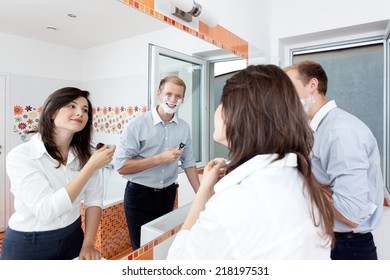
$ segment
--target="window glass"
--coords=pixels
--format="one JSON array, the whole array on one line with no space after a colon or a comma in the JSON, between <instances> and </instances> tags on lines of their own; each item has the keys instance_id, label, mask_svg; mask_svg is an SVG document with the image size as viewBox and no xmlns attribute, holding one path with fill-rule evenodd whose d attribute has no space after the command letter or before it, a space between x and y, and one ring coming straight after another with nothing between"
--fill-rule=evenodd
<instances>
[{"instance_id":1,"label":"window glass","mask_svg":"<svg viewBox=\"0 0 390 280\"><path fill-rule=\"evenodd\" d=\"M150 92L151 108L157 104L157 98L156 94L160 80L169 75L175 75L180 77L186 84L186 89L184 101L178 112L178 116L187 122L190 126L192 141L193 154L198 167L203 166L208 162L208 151L206 141L201 141L208 138L206 119L206 102L205 93L206 61L156 46L151 46L150 51L151 59L150 72L150 82L151 86L149 92Z\"/></svg>"},{"instance_id":2,"label":"window glass","mask_svg":"<svg viewBox=\"0 0 390 280\"><path fill-rule=\"evenodd\" d=\"M316 61L322 65L326 72L328 77L328 90L326 95L328 100L335 100L338 107L356 116L364 122L371 130L376 138L381 155L383 168L384 164L384 52L382 43L358 46L340 49L327 50L323 51L319 50L315 52L302 54L293 54L293 63L308 59Z\"/></svg>"}]
</instances>

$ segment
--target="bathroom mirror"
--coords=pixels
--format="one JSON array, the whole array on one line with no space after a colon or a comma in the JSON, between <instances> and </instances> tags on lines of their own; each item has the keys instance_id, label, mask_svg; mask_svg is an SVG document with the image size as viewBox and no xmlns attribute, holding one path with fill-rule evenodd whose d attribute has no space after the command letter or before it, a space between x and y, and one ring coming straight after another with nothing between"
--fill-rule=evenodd
<instances>
[{"instance_id":1,"label":"bathroom mirror","mask_svg":"<svg viewBox=\"0 0 390 280\"><path fill-rule=\"evenodd\" d=\"M2 70L10 73L12 84L10 98L7 102L12 108L17 105L39 108L49 93L62 86L76 86L88 89L91 93L94 106L113 112L120 105L124 105L128 116L131 108L135 112L140 113L148 107L148 45L152 44L188 55L200 57L209 61L232 59L234 55L197 37L155 18L117 0L68 0L64 1L54 0L1 0L0 5L0 38L3 54L9 52L7 59L2 60ZM106 114L95 131L95 142L116 143L120 136L119 125L113 130ZM12 212L12 196L5 194L9 186L1 183L0 192L0 199L8 202L0 205L1 209L0 229L5 227ZM1 129L11 132L6 135L9 144L3 150L8 151L22 142L23 132L18 130L18 123L13 119ZM5 167L1 166L1 173L5 174ZM66 53L65 59L58 58ZM108 179L110 175L106 174L104 180ZM121 193L118 199L124 199ZM104 126L109 124L109 130Z\"/></svg>"}]
</instances>

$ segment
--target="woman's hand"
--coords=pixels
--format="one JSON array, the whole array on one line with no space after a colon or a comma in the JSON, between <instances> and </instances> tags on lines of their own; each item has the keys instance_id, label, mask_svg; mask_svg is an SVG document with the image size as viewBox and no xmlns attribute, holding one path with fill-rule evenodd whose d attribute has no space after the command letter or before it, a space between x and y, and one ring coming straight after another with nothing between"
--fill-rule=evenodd
<instances>
[{"instance_id":1,"label":"woman's hand","mask_svg":"<svg viewBox=\"0 0 390 280\"><path fill-rule=\"evenodd\" d=\"M103 167L108 164L112 161L114 152L115 152L116 147L115 145L109 146L105 145L101 147L101 148L94 152L88 162L88 163L92 165L94 169L98 169Z\"/></svg>"},{"instance_id":2,"label":"woman's hand","mask_svg":"<svg viewBox=\"0 0 390 280\"><path fill-rule=\"evenodd\" d=\"M226 164L224 159L213 159L205 166L201 182L201 188L212 189L213 187L217 182L220 177L224 175L225 169L224 170L225 164Z\"/></svg>"},{"instance_id":3,"label":"woman's hand","mask_svg":"<svg viewBox=\"0 0 390 280\"><path fill-rule=\"evenodd\" d=\"M225 160L213 159L205 166L200 186L195 196L188 214L181 228L183 230L188 230L192 228L199 216L201 211L203 211L207 202L214 193L214 186L217 181L221 175L225 172L223 168L225 167Z\"/></svg>"},{"instance_id":4,"label":"woman's hand","mask_svg":"<svg viewBox=\"0 0 390 280\"><path fill-rule=\"evenodd\" d=\"M92 245L83 245L80 252L79 259L82 260L99 260L101 257L101 253Z\"/></svg>"}]
</instances>

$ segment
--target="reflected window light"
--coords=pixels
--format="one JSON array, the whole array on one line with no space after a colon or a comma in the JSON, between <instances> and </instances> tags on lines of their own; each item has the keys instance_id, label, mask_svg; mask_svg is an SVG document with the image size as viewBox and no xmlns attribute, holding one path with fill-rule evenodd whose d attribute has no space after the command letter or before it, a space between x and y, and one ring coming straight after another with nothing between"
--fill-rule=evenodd
<instances>
[{"instance_id":1,"label":"reflected window light","mask_svg":"<svg viewBox=\"0 0 390 280\"><path fill-rule=\"evenodd\" d=\"M241 59L239 60L232 60L228 61L216 62L214 65L214 75L215 77L221 75L241 70L247 67L247 60L245 59Z\"/></svg>"}]
</instances>

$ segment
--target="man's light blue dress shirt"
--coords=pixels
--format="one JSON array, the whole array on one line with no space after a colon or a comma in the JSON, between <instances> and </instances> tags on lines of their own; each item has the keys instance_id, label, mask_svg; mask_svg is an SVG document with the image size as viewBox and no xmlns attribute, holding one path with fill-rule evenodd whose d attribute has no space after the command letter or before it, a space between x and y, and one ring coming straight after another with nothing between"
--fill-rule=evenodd
<instances>
[{"instance_id":1,"label":"man's light blue dress shirt","mask_svg":"<svg viewBox=\"0 0 390 280\"><path fill-rule=\"evenodd\" d=\"M115 160L115 167L117 170L123 167L129 159L138 159L147 158L161 153L170 148L178 148L180 143L184 143L185 147L182 150L181 157L174 162L169 164L162 164L140 172L132 174L125 174L124 177L128 180L135 183L155 188L163 188L169 186L177 180L178 174L178 162L181 161L181 167L184 169L197 165L193 157L190 130L189 125L183 120L179 118L175 114L172 120L166 124L162 121L157 112L156 107L140 116L131 120L124 130L119 145L118 144Z\"/></svg>"},{"instance_id":2,"label":"man's light blue dress shirt","mask_svg":"<svg viewBox=\"0 0 390 280\"><path fill-rule=\"evenodd\" d=\"M333 193L333 204L338 211L349 220L360 226L353 229L336 220L334 227L334 232L354 232L363 233L370 232L379 225L383 210L384 192L384 184L380 164L381 160L376 140L368 127L359 119L343 110L339 109L334 101L330 101L316 113L310 124L315 136L312 159L313 173L320 182L330 186Z\"/></svg>"}]
</instances>

